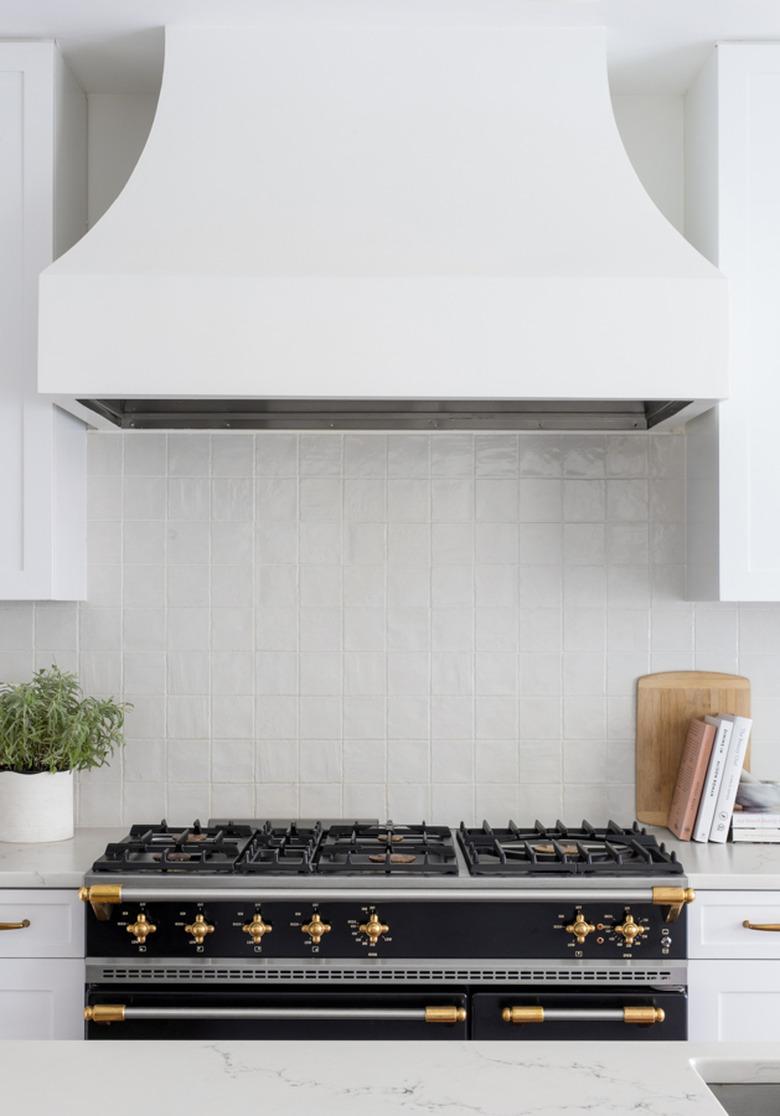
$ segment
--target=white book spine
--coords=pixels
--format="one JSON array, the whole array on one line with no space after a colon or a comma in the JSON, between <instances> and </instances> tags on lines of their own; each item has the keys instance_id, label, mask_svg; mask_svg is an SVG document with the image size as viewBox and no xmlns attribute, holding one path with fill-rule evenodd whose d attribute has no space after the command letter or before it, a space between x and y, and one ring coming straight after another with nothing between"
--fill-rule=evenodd
<instances>
[{"instance_id":1,"label":"white book spine","mask_svg":"<svg viewBox=\"0 0 780 1116\"><path fill-rule=\"evenodd\" d=\"M732 815L732 827L736 829L743 828L780 828L780 814L775 812L771 813L757 813L738 811Z\"/></svg>"},{"instance_id":2,"label":"white book spine","mask_svg":"<svg viewBox=\"0 0 780 1116\"><path fill-rule=\"evenodd\" d=\"M724 765L732 732L732 722L708 716L704 720L716 726L716 733L692 839L699 842L708 842L718 796Z\"/></svg>"},{"instance_id":3,"label":"white book spine","mask_svg":"<svg viewBox=\"0 0 780 1116\"><path fill-rule=\"evenodd\" d=\"M780 830L774 829L747 829L735 831L732 836L733 841L737 843L741 842L748 843L780 843Z\"/></svg>"},{"instance_id":4,"label":"white book spine","mask_svg":"<svg viewBox=\"0 0 780 1116\"><path fill-rule=\"evenodd\" d=\"M727 838L740 778L741 776L752 723L750 718L735 716L729 718L733 726L730 743L724 765L723 773L710 831L710 840L719 843L725 843Z\"/></svg>"}]
</instances>

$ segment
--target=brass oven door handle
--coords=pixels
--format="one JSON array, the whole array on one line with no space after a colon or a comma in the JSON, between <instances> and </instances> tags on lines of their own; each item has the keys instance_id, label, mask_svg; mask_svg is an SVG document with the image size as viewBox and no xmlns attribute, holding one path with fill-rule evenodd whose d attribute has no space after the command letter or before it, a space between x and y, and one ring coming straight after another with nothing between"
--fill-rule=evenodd
<instances>
[{"instance_id":1,"label":"brass oven door handle","mask_svg":"<svg viewBox=\"0 0 780 1116\"><path fill-rule=\"evenodd\" d=\"M651 1025L665 1022L665 1010L649 1006L632 1006L613 1008L548 1008L540 1006L514 1006L504 1008L501 1013L502 1021L512 1024L536 1024L559 1021L576 1022L620 1022L628 1024L638 1024Z\"/></svg>"},{"instance_id":2,"label":"brass oven door handle","mask_svg":"<svg viewBox=\"0 0 780 1116\"><path fill-rule=\"evenodd\" d=\"M745 919L742 924L743 927L750 930L773 932L780 932L780 924L757 924L753 923L749 920Z\"/></svg>"},{"instance_id":3,"label":"brass oven door handle","mask_svg":"<svg viewBox=\"0 0 780 1116\"><path fill-rule=\"evenodd\" d=\"M0 931L8 931L29 928L31 924L29 919L24 919L17 922L0 922Z\"/></svg>"},{"instance_id":4,"label":"brass oven door handle","mask_svg":"<svg viewBox=\"0 0 780 1116\"><path fill-rule=\"evenodd\" d=\"M414 1008L369 1008L279 1007L270 1008L256 1007L135 1007L118 1004L96 1004L85 1008L84 1017L87 1022L105 1023L129 1021L178 1020L227 1020L356 1021L400 1021L451 1024L465 1022L467 1015L465 1008L448 1005Z\"/></svg>"}]
</instances>

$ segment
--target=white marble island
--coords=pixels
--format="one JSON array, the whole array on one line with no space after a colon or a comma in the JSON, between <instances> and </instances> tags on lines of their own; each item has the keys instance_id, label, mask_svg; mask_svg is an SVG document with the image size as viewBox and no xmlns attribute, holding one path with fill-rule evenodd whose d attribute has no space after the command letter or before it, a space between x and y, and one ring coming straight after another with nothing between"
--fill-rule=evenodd
<instances>
[{"instance_id":1,"label":"white marble island","mask_svg":"<svg viewBox=\"0 0 780 1116\"><path fill-rule=\"evenodd\" d=\"M389 1043L270 1042L168 1043L139 1042L47 1043L0 1043L0 1079L4 1107L33 1116L77 1116L98 1106L116 1116L136 1116L145 1110L180 1116L214 1112L362 1116L378 1116L446 1113L450 1116L560 1116L636 1116L717 1116L723 1112L704 1081L780 1081L780 1043L696 1045L684 1043L477 1043L455 1042Z\"/></svg>"}]
</instances>

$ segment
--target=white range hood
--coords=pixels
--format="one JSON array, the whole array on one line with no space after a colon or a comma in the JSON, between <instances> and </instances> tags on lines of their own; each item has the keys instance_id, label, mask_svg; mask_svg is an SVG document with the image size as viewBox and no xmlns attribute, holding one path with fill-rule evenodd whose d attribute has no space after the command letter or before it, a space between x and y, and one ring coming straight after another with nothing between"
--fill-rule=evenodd
<instances>
[{"instance_id":1,"label":"white range hood","mask_svg":"<svg viewBox=\"0 0 780 1116\"><path fill-rule=\"evenodd\" d=\"M610 105L603 29L591 27L407 26L168 28L163 83L154 125L137 167L117 201L83 239L42 273L40 285L39 389L67 401L80 400L125 426L174 426L643 426L727 395L727 292L724 278L661 215L642 188L622 147Z\"/></svg>"}]
</instances>

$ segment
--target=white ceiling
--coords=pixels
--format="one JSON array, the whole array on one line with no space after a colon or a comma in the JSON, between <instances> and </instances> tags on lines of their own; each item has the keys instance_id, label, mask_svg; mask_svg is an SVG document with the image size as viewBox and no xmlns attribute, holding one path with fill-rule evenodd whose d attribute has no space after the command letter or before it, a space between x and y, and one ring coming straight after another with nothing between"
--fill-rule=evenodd
<instances>
[{"instance_id":1,"label":"white ceiling","mask_svg":"<svg viewBox=\"0 0 780 1116\"><path fill-rule=\"evenodd\" d=\"M561 9L561 0L0 0L0 38L57 38L82 86L89 92L157 92L162 62L162 26L168 23L239 25L265 23L370 21L377 23L426 18L462 21L477 20L516 22L530 13L536 20ZM569 4L605 23L609 30L610 76L613 89L617 93L684 92L715 41L727 39L780 39L780 0L569 0Z\"/></svg>"}]
</instances>

